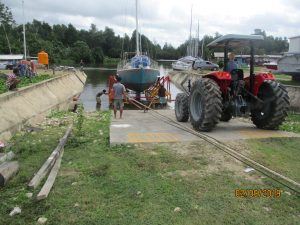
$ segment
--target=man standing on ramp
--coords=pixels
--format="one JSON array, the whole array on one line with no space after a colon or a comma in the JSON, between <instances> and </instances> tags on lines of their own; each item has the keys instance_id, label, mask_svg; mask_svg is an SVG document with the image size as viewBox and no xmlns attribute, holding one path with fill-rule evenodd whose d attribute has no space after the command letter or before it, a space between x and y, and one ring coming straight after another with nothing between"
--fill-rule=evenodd
<instances>
[{"instance_id":1,"label":"man standing on ramp","mask_svg":"<svg viewBox=\"0 0 300 225\"><path fill-rule=\"evenodd\" d=\"M124 104L123 99L126 93L126 90L124 85L120 83L121 81L121 77L118 76L116 77L117 83L113 84L113 87L112 87L114 94L114 99L113 103L114 111L114 118L116 118L117 110L119 107L120 111L120 119L122 119L123 110Z\"/></svg>"}]
</instances>

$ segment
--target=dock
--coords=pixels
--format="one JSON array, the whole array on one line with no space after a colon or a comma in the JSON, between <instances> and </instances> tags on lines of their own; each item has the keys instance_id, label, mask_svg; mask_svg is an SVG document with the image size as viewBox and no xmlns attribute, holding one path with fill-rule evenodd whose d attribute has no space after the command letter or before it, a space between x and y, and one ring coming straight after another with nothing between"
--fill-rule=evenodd
<instances>
[{"instance_id":1,"label":"dock","mask_svg":"<svg viewBox=\"0 0 300 225\"><path fill-rule=\"evenodd\" d=\"M192 134L186 132L181 129L174 126L172 124L166 123L157 118L150 113L139 110L124 110L124 114L122 119L117 118L112 120L110 127L110 145L144 143L177 142L197 141L199 138ZM208 135L223 142L229 141L251 139L266 138L289 137L300 137L300 135L294 133L282 131L266 130L257 129L248 119L235 118L228 122L220 122L214 130L210 132L204 132ZM161 114L176 121L174 110L165 109L167 110L158 110L160 114ZM192 127L189 121L183 124L188 127Z\"/></svg>"}]
</instances>

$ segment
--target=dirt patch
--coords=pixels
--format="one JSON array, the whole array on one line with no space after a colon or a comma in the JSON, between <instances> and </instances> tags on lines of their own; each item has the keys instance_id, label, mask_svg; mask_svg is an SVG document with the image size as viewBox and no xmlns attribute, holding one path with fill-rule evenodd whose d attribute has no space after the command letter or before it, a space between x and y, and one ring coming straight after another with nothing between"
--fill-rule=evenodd
<instances>
[{"instance_id":1,"label":"dirt patch","mask_svg":"<svg viewBox=\"0 0 300 225\"><path fill-rule=\"evenodd\" d=\"M60 170L60 171L58 176L65 177L78 177L80 176L80 172L76 171L72 169L64 169Z\"/></svg>"},{"instance_id":2,"label":"dirt patch","mask_svg":"<svg viewBox=\"0 0 300 225\"><path fill-rule=\"evenodd\" d=\"M153 144L139 145L138 149L147 152L148 154L155 155L159 154L156 150L158 145L160 149L165 149L185 158L187 157L193 160L199 160L199 163L203 165L203 169L194 169L180 170L170 171L162 174L163 177L182 177L188 179L200 178L214 174L225 172L229 172L233 174L238 177L241 177L254 183L262 184L263 183L261 174L255 171L248 173L244 171L248 166L230 156L226 153L220 150L208 143L204 141L199 141L195 142L189 142L175 143L161 144L157 145ZM234 147L234 149L241 148L244 152L245 146L241 143L243 142L239 143L230 143L230 146ZM250 151L249 148L245 150Z\"/></svg>"}]
</instances>

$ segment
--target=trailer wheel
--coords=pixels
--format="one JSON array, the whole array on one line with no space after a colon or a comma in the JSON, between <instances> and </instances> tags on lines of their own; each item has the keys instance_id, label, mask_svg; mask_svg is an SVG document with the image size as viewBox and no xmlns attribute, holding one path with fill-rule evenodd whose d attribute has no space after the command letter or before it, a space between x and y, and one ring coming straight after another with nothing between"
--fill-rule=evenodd
<instances>
[{"instance_id":1,"label":"trailer wheel","mask_svg":"<svg viewBox=\"0 0 300 225\"><path fill-rule=\"evenodd\" d=\"M275 81L267 80L259 87L258 97L265 102L258 108L251 110L251 118L253 122L257 128L274 130L278 128L282 123L287 115L288 110L289 106L289 97L287 92L284 86Z\"/></svg>"},{"instance_id":2,"label":"trailer wheel","mask_svg":"<svg viewBox=\"0 0 300 225\"><path fill-rule=\"evenodd\" d=\"M189 118L189 110L188 106L189 102L189 98L187 94L183 93L178 93L180 94L177 94L175 102L175 113L177 121L182 122L187 122Z\"/></svg>"},{"instance_id":3,"label":"trailer wheel","mask_svg":"<svg viewBox=\"0 0 300 225\"><path fill-rule=\"evenodd\" d=\"M221 116L220 121L227 122L230 120L231 120L232 116L232 113L230 109L228 108L224 108L226 109L223 109Z\"/></svg>"},{"instance_id":4,"label":"trailer wheel","mask_svg":"<svg viewBox=\"0 0 300 225\"><path fill-rule=\"evenodd\" d=\"M191 93L189 99L189 108L191 124L193 125L194 129L201 131L211 131L216 125L219 121L221 116L222 110L222 99L220 89L216 82L208 78L198 79L192 86Z\"/></svg>"}]
</instances>

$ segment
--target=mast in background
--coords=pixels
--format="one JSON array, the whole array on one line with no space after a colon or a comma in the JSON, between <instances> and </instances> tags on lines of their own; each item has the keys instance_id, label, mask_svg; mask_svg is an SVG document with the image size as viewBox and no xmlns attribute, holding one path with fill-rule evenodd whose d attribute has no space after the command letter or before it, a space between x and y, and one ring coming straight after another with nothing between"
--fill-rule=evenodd
<instances>
[{"instance_id":1,"label":"mast in background","mask_svg":"<svg viewBox=\"0 0 300 225\"><path fill-rule=\"evenodd\" d=\"M24 52L24 59L27 60L27 55L26 51L27 53L26 46L26 41L25 26L25 21L24 6L24 0L22 0L22 4L23 16L23 38Z\"/></svg>"},{"instance_id":2,"label":"mast in background","mask_svg":"<svg viewBox=\"0 0 300 225\"><path fill-rule=\"evenodd\" d=\"M139 41L139 37L138 22L138 0L136 0L136 55L140 55L139 44L140 44Z\"/></svg>"},{"instance_id":3,"label":"mast in background","mask_svg":"<svg viewBox=\"0 0 300 225\"><path fill-rule=\"evenodd\" d=\"M202 39L202 43L201 52L201 58L203 58L204 51L204 47L205 35L204 35Z\"/></svg>"},{"instance_id":4,"label":"mast in background","mask_svg":"<svg viewBox=\"0 0 300 225\"><path fill-rule=\"evenodd\" d=\"M187 49L187 55L192 55L192 47L193 49L192 44L192 34L191 36L192 28L192 5L191 7L191 13L190 28L189 43Z\"/></svg>"},{"instance_id":5,"label":"mast in background","mask_svg":"<svg viewBox=\"0 0 300 225\"><path fill-rule=\"evenodd\" d=\"M195 55L193 56L198 57L199 49L199 19L198 21L197 36L195 42Z\"/></svg>"}]
</instances>

